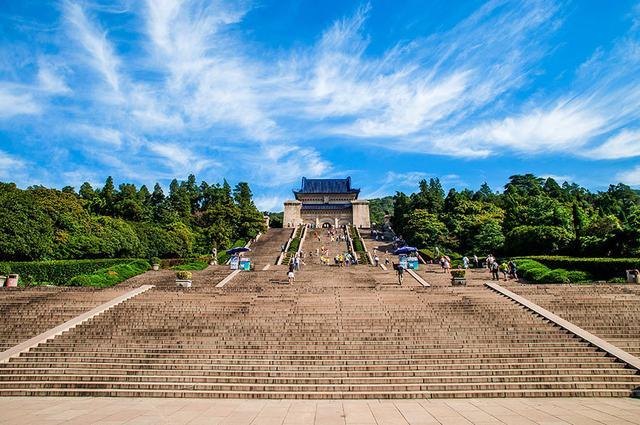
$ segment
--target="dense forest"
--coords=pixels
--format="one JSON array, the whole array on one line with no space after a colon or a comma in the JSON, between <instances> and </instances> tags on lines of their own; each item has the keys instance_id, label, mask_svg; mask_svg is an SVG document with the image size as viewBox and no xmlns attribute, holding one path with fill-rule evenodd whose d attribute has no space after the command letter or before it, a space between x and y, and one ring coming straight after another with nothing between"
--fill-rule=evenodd
<instances>
[{"instance_id":1,"label":"dense forest","mask_svg":"<svg viewBox=\"0 0 640 425\"><path fill-rule=\"evenodd\" d=\"M527 174L511 176L502 193L492 191L485 182L477 191L451 189L446 195L438 178L419 181L419 191L410 195L399 192L393 197L392 225L397 234L403 236L409 244L424 248L469 255L485 255L489 253L511 255L543 255L564 254L582 256L640 256L640 194L624 184L612 185L605 191L595 193L575 184L565 183L561 186L552 178L546 179Z\"/></svg>"},{"instance_id":2,"label":"dense forest","mask_svg":"<svg viewBox=\"0 0 640 425\"><path fill-rule=\"evenodd\" d=\"M101 189L84 182L77 192L73 187L66 187L61 190L35 186L22 190L12 183L0 183L0 247L0 260L30 260L133 257L141 258L158 257L184 257L200 253L209 253L213 245L222 250L236 241L250 239L265 228L263 217L254 204L248 183L239 183L233 188L225 181L221 184L197 183L195 176L190 175L186 181L172 180L167 196L157 182L151 192L145 185L138 188L134 184L123 183L116 188L110 176Z\"/></svg>"}]
</instances>

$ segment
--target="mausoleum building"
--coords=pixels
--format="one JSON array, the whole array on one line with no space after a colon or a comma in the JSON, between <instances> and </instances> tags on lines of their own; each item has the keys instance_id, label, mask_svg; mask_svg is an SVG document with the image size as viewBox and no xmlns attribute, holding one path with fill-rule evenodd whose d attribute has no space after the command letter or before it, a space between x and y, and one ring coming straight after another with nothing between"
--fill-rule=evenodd
<instances>
[{"instance_id":1,"label":"mausoleum building","mask_svg":"<svg viewBox=\"0 0 640 425\"><path fill-rule=\"evenodd\" d=\"M370 228L369 204L367 200L358 199L360 190L352 187L350 177L343 179L308 179L303 176L301 188L293 191L296 200L289 200L284 203L284 218L283 223L285 227L293 227L304 224L314 227L338 227L351 224L359 228Z\"/></svg>"}]
</instances>

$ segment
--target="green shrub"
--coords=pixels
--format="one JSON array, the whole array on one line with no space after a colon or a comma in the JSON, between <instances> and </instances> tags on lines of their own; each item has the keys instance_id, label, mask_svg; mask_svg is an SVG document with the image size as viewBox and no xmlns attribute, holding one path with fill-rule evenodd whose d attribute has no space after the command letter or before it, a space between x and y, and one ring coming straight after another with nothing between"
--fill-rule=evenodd
<instances>
[{"instance_id":1,"label":"green shrub","mask_svg":"<svg viewBox=\"0 0 640 425\"><path fill-rule=\"evenodd\" d=\"M145 260L135 260L125 264L120 264L110 267L98 270L91 274L86 274L75 276L67 282L68 286L110 287L115 285L137 275L141 274L150 269L149 263Z\"/></svg>"},{"instance_id":2,"label":"green shrub","mask_svg":"<svg viewBox=\"0 0 640 425\"><path fill-rule=\"evenodd\" d=\"M618 277L611 279L607 282L612 283L626 283L626 278Z\"/></svg>"},{"instance_id":3,"label":"green shrub","mask_svg":"<svg viewBox=\"0 0 640 425\"><path fill-rule=\"evenodd\" d=\"M550 269L543 267L539 267L537 268L532 268L527 270L522 273L522 276L529 281L536 283L542 283L545 279L546 275L550 273Z\"/></svg>"},{"instance_id":4,"label":"green shrub","mask_svg":"<svg viewBox=\"0 0 640 425\"><path fill-rule=\"evenodd\" d=\"M530 256L525 258L537 261L551 268L563 268L569 270L579 270L587 273L597 280L607 280L616 277L621 277L625 275L625 271L629 269L640 269L640 258L587 258L560 256Z\"/></svg>"},{"instance_id":5,"label":"green shrub","mask_svg":"<svg viewBox=\"0 0 640 425\"><path fill-rule=\"evenodd\" d=\"M354 250L357 252L364 252L364 248L360 239L354 239L353 242Z\"/></svg>"},{"instance_id":6,"label":"green shrub","mask_svg":"<svg viewBox=\"0 0 640 425\"><path fill-rule=\"evenodd\" d=\"M451 272L452 277L457 278L464 278L466 274L466 270L462 269L452 269Z\"/></svg>"},{"instance_id":7,"label":"green shrub","mask_svg":"<svg viewBox=\"0 0 640 425\"><path fill-rule=\"evenodd\" d=\"M573 270L575 271L570 271L567 273L570 283L582 283L589 282L593 280L589 274L585 272L581 271L577 271Z\"/></svg>"},{"instance_id":8,"label":"green shrub","mask_svg":"<svg viewBox=\"0 0 640 425\"><path fill-rule=\"evenodd\" d=\"M196 260L184 264L172 267L172 269L177 270L202 270L206 269L209 265L208 261L204 261Z\"/></svg>"},{"instance_id":9,"label":"green shrub","mask_svg":"<svg viewBox=\"0 0 640 425\"><path fill-rule=\"evenodd\" d=\"M561 269L554 269L545 274L542 281L544 283L570 283L569 275L567 270Z\"/></svg>"},{"instance_id":10,"label":"green shrub","mask_svg":"<svg viewBox=\"0 0 640 425\"><path fill-rule=\"evenodd\" d=\"M153 264L157 264L159 265L161 261L160 258L156 257L152 257L151 259L151 263Z\"/></svg>"},{"instance_id":11,"label":"green shrub","mask_svg":"<svg viewBox=\"0 0 640 425\"><path fill-rule=\"evenodd\" d=\"M291 241L291 242L288 249L288 252L293 253L297 252L298 249L301 241L300 238L296 238Z\"/></svg>"},{"instance_id":12,"label":"green shrub","mask_svg":"<svg viewBox=\"0 0 640 425\"><path fill-rule=\"evenodd\" d=\"M129 263L134 260L130 258L125 259L109 259L87 260L66 260L44 261L22 262L10 262L0 263L0 267L7 267L14 273L20 274L24 278L30 277L33 281L40 282L45 282L58 285L65 285L71 279L76 276L86 274L90 274L98 270L120 264Z\"/></svg>"},{"instance_id":13,"label":"green shrub","mask_svg":"<svg viewBox=\"0 0 640 425\"><path fill-rule=\"evenodd\" d=\"M592 280L590 275L586 272L574 270L570 271L560 268L552 269L541 263L530 258L515 259L519 272L520 276L533 283L579 283L588 282Z\"/></svg>"},{"instance_id":14,"label":"green shrub","mask_svg":"<svg viewBox=\"0 0 640 425\"><path fill-rule=\"evenodd\" d=\"M7 264L0 264L0 275L5 276L6 276L11 273L11 267Z\"/></svg>"},{"instance_id":15,"label":"green shrub","mask_svg":"<svg viewBox=\"0 0 640 425\"><path fill-rule=\"evenodd\" d=\"M176 278L182 280L191 280L192 278L192 273L189 271L183 270L181 270L176 272Z\"/></svg>"}]
</instances>

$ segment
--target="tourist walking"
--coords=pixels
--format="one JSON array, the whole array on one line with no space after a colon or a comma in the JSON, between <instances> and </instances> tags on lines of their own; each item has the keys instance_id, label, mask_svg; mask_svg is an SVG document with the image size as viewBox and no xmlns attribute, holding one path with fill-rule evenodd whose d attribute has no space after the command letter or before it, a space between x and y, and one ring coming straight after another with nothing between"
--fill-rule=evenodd
<instances>
[{"instance_id":1,"label":"tourist walking","mask_svg":"<svg viewBox=\"0 0 640 425\"><path fill-rule=\"evenodd\" d=\"M499 266L497 262L496 261L492 261L489 265L489 269L491 272L492 276L492 280L499 280Z\"/></svg>"},{"instance_id":2,"label":"tourist walking","mask_svg":"<svg viewBox=\"0 0 640 425\"><path fill-rule=\"evenodd\" d=\"M467 256L464 256L462 259L463 263L463 267L464 269L468 269L469 267L469 260Z\"/></svg>"},{"instance_id":3,"label":"tourist walking","mask_svg":"<svg viewBox=\"0 0 640 425\"><path fill-rule=\"evenodd\" d=\"M287 275L289 284L293 284L295 280L295 274L293 270L290 270Z\"/></svg>"},{"instance_id":4,"label":"tourist walking","mask_svg":"<svg viewBox=\"0 0 640 425\"><path fill-rule=\"evenodd\" d=\"M518 279L517 274L517 266L515 262L515 261L512 260L508 262L509 272L510 277L514 279Z\"/></svg>"},{"instance_id":5,"label":"tourist walking","mask_svg":"<svg viewBox=\"0 0 640 425\"><path fill-rule=\"evenodd\" d=\"M477 255L474 254L473 256L474 268L479 268L479 260L477 256Z\"/></svg>"},{"instance_id":6,"label":"tourist walking","mask_svg":"<svg viewBox=\"0 0 640 425\"><path fill-rule=\"evenodd\" d=\"M443 264L443 269L444 273L448 273L450 272L451 264L449 259L447 258L449 257L445 257Z\"/></svg>"},{"instance_id":7,"label":"tourist walking","mask_svg":"<svg viewBox=\"0 0 640 425\"><path fill-rule=\"evenodd\" d=\"M499 268L504 277L504 281L507 281L508 279L508 264L505 262L503 262L500 266Z\"/></svg>"},{"instance_id":8,"label":"tourist walking","mask_svg":"<svg viewBox=\"0 0 640 425\"><path fill-rule=\"evenodd\" d=\"M376 254L374 258L374 264L376 268L379 266L379 258L377 254Z\"/></svg>"},{"instance_id":9,"label":"tourist walking","mask_svg":"<svg viewBox=\"0 0 640 425\"><path fill-rule=\"evenodd\" d=\"M396 270L398 278L398 284L401 285L402 285L403 281L404 267L399 263L396 268ZM395 267L395 264L394 265Z\"/></svg>"}]
</instances>

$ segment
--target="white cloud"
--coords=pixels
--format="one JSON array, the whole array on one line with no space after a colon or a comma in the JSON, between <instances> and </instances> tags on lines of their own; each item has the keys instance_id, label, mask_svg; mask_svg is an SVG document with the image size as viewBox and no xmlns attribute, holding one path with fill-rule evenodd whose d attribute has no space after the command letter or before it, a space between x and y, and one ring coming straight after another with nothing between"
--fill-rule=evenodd
<instances>
[{"instance_id":1,"label":"white cloud","mask_svg":"<svg viewBox=\"0 0 640 425\"><path fill-rule=\"evenodd\" d=\"M547 174L543 174L538 177L540 177L544 179L546 179L550 178L554 180L558 183L570 182L574 180L575 178L574 176L570 175L565 175Z\"/></svg>"},{"instance_id":2,"label":"white cloud","mask_svg":"<svg viewBox=\"0 0 640 425\"><path fill-rule=\"evenodd\" d=\"M607 120L584 107L563 103L548 111L536 110L522 116L512 117L477 128L467 134L468 138L484 141L484 146L489 149L493 146L497 148L505 147L524 152L537 152L560 151L578 148L587 143L589 139L603 131Z\"/></svg>"},{"instance_id":3,"label":"white cloud","mask_svg":"<svg viewBox=\"0 0 640 425\"><path fill-rule=\"evenodd\" d=\"M256 196L254 199L254 202L260 211L282 211L284 202L286 200L284 197L269 195L264 195L260 196Z\"/></svg>"},{"instance_id":4,"label":"white cloud","mask_svg":"<svg viewBox=\"0 0 640 425\"><path fill-rule=\"evenodd\" d=\"M200 155L195 154L190 148L174 143L154 142L150 142L146 145L150 151L160 158L163 164L168 168L181 175L186 175L190 173L197 173L201 171L206 167L212 167L217 166L217 162Z\"/></svg>"},{"instance_id":5,"label":"white cloud","mask_svg":"<svg viewBox=\"0 0 640 425\"><path fill-rule=\"evenodd\" d=\"M39 89L47 93L56 95L67 94L71 93L71 90L61 76L55 73L53 69L49 65L41 63L39 67L38 76Z\"/></svg>"},{"instance_id":6,"label":"white cloud","mask_svg":"<svg viewBox=\"0 0 640 425\"><path fill-rule=\"evenodd\" d=\"M73 27L70 32L72 35L86 51L89 55L87 59L93 68L102 76L104 80L115 94L119 97L120 87L120 78L118 69L120 65L120 61L115 54L111 45L106 38L106 32L103 31L88 19L83 8L79 4L67 1L65 10L66 17Z\"/></svg>"},{"instance_id":7,"label":"white cloud","mask_svg":"<svg viewBox=\"0 0 640 425\"><path fill-rule=\"evenodd\" d=\"M7 118L19 115L32 115L41 113L42 109L41 105L37 102L31 94L18 94L7 88L0 87L0 118Z\"/></svg>"},{"instance_id":8,"label":"white cloud","mask_svg":"<svg viewBox=\"0 0 640 425\"><path fill-rule=\"evenodd\" d=\"M586 156L593 159L613 159L628 158L640 156L640 130L626 130L626 129L609 138L599 146L587 152Z\"/></svg>"},{"instance_id":9,"label":"white cloud","mask_svg":"<svg viewBox=\"0 0 640 425\"><path fill-rule=\"evenodd\" d=\"M640 166L636 166L636 167L630 170L621 172L616 175L616 179L626 184L633 186L640 186Z\"/></svg>"},{"instance_id":10,"label":"white cloud","mask_svg":"<svg viewBox=\"0 0 640 425\"><path fill-rule=\"evenodd\" d=\"M26 166L26 162L7 153L0 150L0 178L9 178L14 179L16 171L18 171L22 169Z\"/></svg>"},{"instance_id":11,"label":"white cloud","mask_svg":"<svg viewBox=\"0 0 640 425\"><path fill-rule=\"evenodd\" d=\"M332 169L331 164L322 158L318 152L311 148L304 148L296 146L271 143L263 145L259 150L245 150L233 155L236 164L245 167L252 178L250 180L255 181L263 186L271 187L280 186L297 181L301 176L312 177L326 176Z\"/></svg>"},{"instance_id":12,"label":"white cloud","mask_svg":"<svg viewBox=\"0 0 640 425\"><path fill-rule=\"evenodd\" d=\"M75 127L75 129L79 134L87 136L94 140L107 145L111 148L120 148L123 144L123 134L118 130L110 128L98 127L85 124L80 124Z\"/></svg>"}]
</instances>

